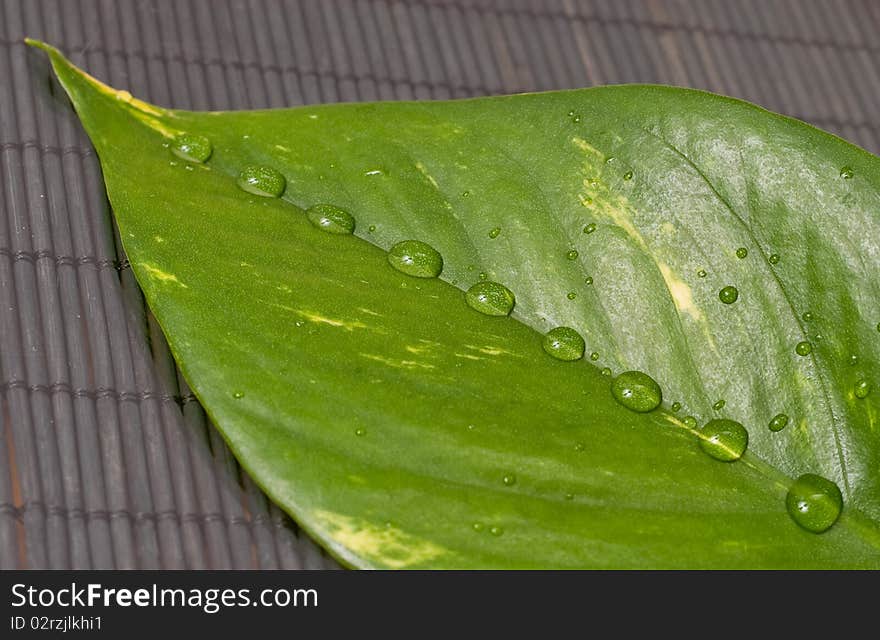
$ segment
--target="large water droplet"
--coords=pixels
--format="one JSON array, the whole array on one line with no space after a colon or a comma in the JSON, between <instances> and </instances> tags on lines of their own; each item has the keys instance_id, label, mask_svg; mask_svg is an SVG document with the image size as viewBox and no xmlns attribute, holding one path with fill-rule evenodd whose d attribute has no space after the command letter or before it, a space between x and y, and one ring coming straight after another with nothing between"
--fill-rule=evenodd
<instances>
[{"instance_id":1,"label":"large water droplet","mask_svg":"<svg viewBox=\"0 0 880 640\"><path fill-rule=\"evenodd\" d=\"M681 420L685 425L691 429L695 429L698 423L695 417L691 416L686 416Z\"/></svg>"},{"instance_id":2,"label":"large water droplet","mask_svg":"<svg viewBox=\"0 0 880 640\"><path fill-rule=\"evenodd\" d=\"M505 316L510 314L515 304L515 296L508 288L497 282L486 281L474 284L465 294L467 304L474 309L489 316Z\"/></svg>"},{"instance_id":3,"label":"large water droplet","mask_svg":"<svg viewBox=\"0 0 880 640\"><path fill-rule=\"evenodd\" d=\"M352 234L355 228L355 220L353 216L343 209L331 204L317 204L308 208L306 212L309 221L316 227L328 233L344 235L347 234Z\"/></svg>"},{"instance_id":4,"label":"large water droplet","mask_svg":"<svg viewBox=\"0 0 880 640\"><path fill-rule=\"evenodd\" d=\"M744 247L741 247L736 250L736 254L737 258L741 259L745 259L748 255L748 249Z\"/></svg>"},{"instance_id":5,"label":"large water droplet","mask_svg":"<svg viewBox=\"0 0 880 640\"><path fill-rule=\"evenodd\" d=\"M839 488L834 482L820 476L808 473L800 476L789 489L786 498L786 507L789 514L796 523L806 530L817 533L825 532L836 522L843 508L843 497Z\"/></svg>"},{"instance_id":6,"label":"large water droplet","mask_svg":"<svg viewBox=\"0 0 880 640\"><path fill-rule=\"evenodd\" d=\"M280 172L270 167L258 165L248 165L240 173L237 180L237 184L242 190L259 196L277 198L283 194L286 186L286 179Z\"/></svg>"},{"instance_id":7,"label":"large water droplet","mask_svg":"<svg viewBox=\"0 0 880 640\"><path fill-rule=\"evenodd\" d=\"M743 425L735 421L727 419L714 419L706 423L700 431L700 447L713 458L723 461L734 461L739 459L746 450L748 443L748 432Z\"/></svg>"},{"instance_id":8,"label":"large water droplet","mask_svg":"<svg viewBox=\"0 0 880 640\"><path fill-rule=\"evenodd\" d=\"M738 289L734 286L726 286L719 291L719 299L725 304L731 304L737 301L739 294Z\"/></svg>"},{"instance_id":9,"label":"large water droplet","mask_svg":"<svg viewBox=\"0 0 880 640\"><path fill-rule=\"evenodd\" d=\"M442 255L426 243L416 240L404 240L393 245L387 255L388 262L396 269L408 275L421 278L433 278L439 276L443 267Z\"/></svg>"},{"instance_id":10,"label":"large water droplet","mask_svg":"<svg viewBox=\"0 0 880 640\"><path fill-rule=\"evenodd\" d=\"M175 155L185 160L192 162L203 163L208 160L212 152L212 144L208 138L200 135L188 133L180 133L172 142L170 148Z\"/></svg>"},{"instance_id":11,"label":"large water droplet","mask_svg":"<svg viewBox=\"0 0 880 640\"><path fill-rule=\"evenodd\" d=\"M801 356L805 356L809 355L812 351L812 346L810 342L806 341L801 341L796 345L795 350L796 353Z\"/></svg>"},{"instance_id":12,"label":"large water droplet","mask_svg":"<svg viewBox=\"0 0 880 640\"><path fill-rule=\"evenodd\" d=\"M585 350L585 342L582 336L573 328L561 326L550 330L544 337L543 342L543 347L546 353L560 360L567 361L572 361L577 360L583 357Z\"/></svg>"},{"instance_id":13,"label":"large water droplet","mask_svg":"<svg viewBox=\"0 0 880 640\"><path fill-rule=\"evenodd\" d=\"M771 419L768 426L771 432L776 432L780 431L785 428L789 421L789 416L784 413L779 413Z\"/></svg>"},{"instance_id":14,"label":"large water droplet","mask_svg":"<svg viewBox=\"0 0 880 640\"><path fill-rule=\"evenodd\" d=\"M854 176L854 172L852 168L848 165L840 168L840 177L844 179L850 179Z\"/></svg>"},{"instance_id":15,"label":"large water droplet","mask_svg":"<svg viewBox=\"0 0 880 640\"><path fill-rule=\"evenodd\" d=\"M648 412L657 408L662 401L662 390L655 380L645 373L640 371L626 371L617 376L612 383L611 390L614 397L621 405L633 411L640 412Z\"/></svg>"},{"instance_id":16,"label":"large water droplet","mask_svg":"<svg viewBox=\"0 0 880 640\"><path fill-rule=\"evenodd\" d=\"M872 385L870 381L866 380L861 380L857 382L854 388L854 394L856 398L860 399L864 399L870 394L872 389Z\"/></svg>"}]
</instances>

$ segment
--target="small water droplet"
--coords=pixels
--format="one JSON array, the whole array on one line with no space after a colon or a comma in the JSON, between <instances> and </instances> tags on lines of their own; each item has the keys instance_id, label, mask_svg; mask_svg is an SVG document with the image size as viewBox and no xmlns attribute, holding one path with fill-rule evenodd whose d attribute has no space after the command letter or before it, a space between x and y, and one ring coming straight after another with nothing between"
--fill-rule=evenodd
<instances>
[{"instance_id":1,"label":"small water droplet","mask_svg":"<svg viewBox=\"0 0 880 640\"><path fill-rule=\"evenodd\" d=\"M577 293L573 291L571 291L566 296L568 300L575 300L577 296Z\"/></svg>"},{"instance_id":2,"label":"small water droplet","mask_svg":"<svg viewBox=\"0 0 880 640\"><path fill-rule=\"evenodd\" d=\"M484 528L484 527L483 523L479 522L474 522L472 525L472 529L476 532L481 532Z\"/></svg>"},{"instance_id":3,"label":"small water droplet","mask_svg":"<svg viewBox=\"0 0 880 640\"><path fill-rule=\"evenodd\" d=\"M608 377L612 376L612 370L608 367L604 367L601 371L601 375Z\"/></svg>"},{"instance_id":4,"label":"small water droplet","mask_svg":"<svg viewBox=\"0 0 880 640\"><path fill-rule=\"evenodd\" d=\"M739 294L737 287L730 286L726 286L719 291L719 299L725 304L731 304L737 301Z\"/></svg>"},{"instance_id":5,"label":"small water droplet","mask_svg":"<svg viewBox=\"0 0 880 640\"><path fill-rule=\"evenodd\" d=\"M872 385L870 381L863 379L856 383L854 390L854 394L856 398L860 399L864 399L871 393L872 389Z\"/></svg>"},{"instance_id":6,"label":"small water droplet","mask_svg":"<svg viewBox=\"0 0 880 640\"><path fill-rule=\"evenodd\" d=\"M467 427L468 430L473 430L475 429L475 425L473 424L468 424Z\"/></svg>"},{"instance_id":7,"label":"small water droplet","mask_svg":"<svg viewBox=\"0 0 880 640\"><path fill-rule=\"evenodd\" d=\"M376 228L376 225L369 225L368 230L369 233L371 233L375 232Z\"/></svg>"},{"instance_id":8,"label":"small water droplet","mask_svg":"<svg viewBox=\"0 0 880 640\"><path fill-rule=\"evenodd\" d=\"M498 537L504 534L504 530L502 527L495 525L497 526L492 526L489 531L490 531L491 535Z\"/></svg>"},{"instance_id":9,"label":"small water droplet","mask_svg":"<svg viewBox=\"0 0 880 640\"><path fill-rule=\"evenodd\" d=\"M562 326L549 330L543 339L543 345L544 351L553 357L565 361L572 361L577 360L583 357L585 349L585 342L582 336L574 329L569 327Z\"/></svg>"},{"instance_id":10,"label":"small water droplet","mask_svg":"<svg viewBox=\"0 0 880 640\"><path fill-rule=\"evenodd\" d=\"M609 164L615 161L615 157L614 156L610 156L606 158L605 163L608 164Z\"/></svg>"},{"instance_id":11,"label":"small water droplet","mask_svg":"<svg viewBox=\"0 0 880 640\"><path fill-rule=\"evenodd\" d=\"M775 253L770 255L768 259L769 263L773 265L777 264L780 260L779 254L775 254Z\"/></svg>"},{"instance_id":12,"label":"small water droplet","mask_svg":"<svg viewBox=\"0 0 880 640\"><path fill-rule=\"evenodd\" d=\"M192 162L203 163L208 160L212 152L212 144L208 138L200 135L188 133L182 133L175 137L170 147L171 151L177 156L185 160Z\"/></svg>"},{"instance_id":13,"label":"small water droplet","mask_svg":"<svg viewBox=\"0 0 880 640\"><path fill-rule=\"evenodd\" d=\"M574 494L570 493L566 493L564 497L566 499L564 500L570 501L574 499Z\"/></svg>"},{"instance_id":14,"label":"small water droplet","mask_svg":"<svg viewBox=\"0 0 880 640\"><path fill-rule=\"evenodd\" d=\"M239 391L235 391L234 393L233 391L232 397L235 399L241 399L243 398L245 394L243 392Z\"/></svg>"},{"instance_id":15,"label":"small water droplet","mask_svg":"<svg viewBox=\"0 0 880 640\"><path fill-rule=\"evenodd\" d=\"M672 403L671 407L671 411L676 412L680 411L682 407L682 406L681 402L677 402L677 401Z\"/></svg>"},{"instance_id":16,"label":"small water droplet","mask_svg":"<svg viewBox=\"0 0 880 640\"><path fill-rule=\"evenodd\" d=\"M789 416L784 413L779 413L771 419L768 426L771 432L776 432L780 431L785 428L789 421Z\"/></svg>"},{"instance_id":17,"label":"small water droplet","mask_svg":"<svg viewBox=\"0 0 880 640\"><path fill-rule=\"evenodd\" d=\"M707 271L703 269L700 269L697 273L698 277L703 278L705 278L707 275Z\"/></svg>"},{"instance_id":18,"label":"small water droplet","mask_svg":"<svg viewBox=\"0 0 880 640\"><path fill-rule=\"evenodd\" d=\"M481 272L478 274L478 278L481 280L487 280L488 278L488 274L485 272Z\"/></svg>"},{"instance_id":19,"label":"small water droplet","mask_svg":"<svg viewBox=\"0 0 880 640\"><path fill-rule=\"evenodd\" d=\"M286 179L280 172L270 167L259 165L247 165L240 173L237 180L237 185L243 190L252 194L264 197L279 198L283 193L286 186Z\"/></svg>"},{"instance_id":20,"label":"small water droplet","mask_svg":"<svg viewBox=\"0 0 880 640\"><path fill-rule=\"evenodd\" d=\"M515 475L511 473L503 475L502 481L505 486L512 486L516 484L517 480Z\"/></svg>"},{"instance_id":21,"label":"small water droplet","mask_svg":"<svg viewBox=\"0 0 880 640\"><path fill-rule=\"evenodd\" d=\"M585 284L590 285L592 285L594 281L593 278L594 277L589 276L585 278Z\"/></svg>"},{"instance_id":22,"label":"small water droplet","mask_svg":"<svg viewBox=\"0 0 880 640\"><path fill-rule=\"evenodd\" d=\"M467 304L474 309L489 316L508 316L515 306L515 296L508 288L498 282L484 281L475 284L469 288L465 295Z\"/></svg>"},{"instance_id":23,"label":"small water droplet","mask_svg":"<svg viewBox=\"0 0 880 640\"><path fill-rule=\"evenodd\" d=\"M421 278L434 278L439 276L443 268L443 260L439 252L426 243L416 240L404 240L393 245L387 255L388 262L394 268L408 275Z\"/></svg>"},{"instance_id":24,"label":"small water droplet","mask_svg":"<svg viewBox=\"0 0 880 640\"><path fill-rule=\"evenodd\" d=\"M496 238L500 235L501 231L501 227L495 227L488 232L488 237L492 239Z\"/></svg>"},{"instance_id":25,"label":"small water droplet","mask_svg":"<svg viewBox=\"0 0 880 640\"><path fill-rule=\"evenodd\" d=\"M578 258L579 254L577 250L571 249L573 250L569 250L566 254L566 258L569 260L575 260Z\"/></svg>"},{"instance_id":26,"label":"small water droplet","mask_svg":"<svg viewBox=\"0 0 880 640\"><path fill-rule=\"evenodd\" d=\"M315 204L307 209L306 213L308 219L314 226L323 231L333 234L345 235L352 234L355 228L355 220L353 216L343 209L331 204Z\"/></svg>"},{"instance_id":27,"label":"small water droplet","mask_svg":"<svg viewBox=\"0 0 880 640\"><path fill-rule=\"evenodd\" d=\"M470 196L470 192L466 190L467 191L463 191L461 194L462 197L468 197Z\"/></svg>"},{"instance_id":28,"label":"small water droplet","mask_svg":"<svg viewBox=\"0 0 880 640\"><path fill-rule=\"evenodd\" d=\"M814 318L814 316L812 312L806 311L802 316L803 321L808 322L812 321Z\"/></svg>"},{"instance_id":29,"label":"small water droplet","mask_svg":"<svg viewBox=\"0 0 880 640\"><path fill-rule=\"evenodd\" d=\"M854 354L852 354L849 358L849 362L850 366L854 366L858 364L859 360L858 356Z\"/></svg>"},{"instance_id":30,"label":"small water droplet","mask_svg":"<svg viewBox=\"0 0 880 640\"><path fill-rule=\"evenodd\" d=\"M611 386L612 396L623 406L633 411L640 412L648 412L657 408L662 400L662 390L655 380L645 373L640 371L625 371L615 378Z\"/></svg>"},{"instance_id":31,"label":"small water droplet","mask_svg":"<svg viewBox=\"0 0 880 640\"><path fill-rule=\"evenodd\" d=\"M371 177L384 175L384 170L380 168L374 168L376 169L371 169L364 172L364 176Z\"/></svg>"},{"instance_id":32,"label":"small water droplet","mask_svg":"<svg viewBox=\"0 0 880 640\"><path fill-rule=\"evenodd\" d=\"M361 437L359 436L363 436L366 434L366 430L360 427L355 430L355 435Z\"/></svg>"},{"instance_id":33,"label":"small water droplet","mask_svg":"<svg viewBox=\"0 0 880 640\"><path fill-rule=\"evenodd\" d=\"M596 231L597 225L594 223L588 223L583 229L583 233L588 234L590 234Z\"/></svg>"},{"instance_id":34,"label":"small water droplet","mask_svg":"<svg viewBox=\"0 0 880 640\"><path fill-rule=\"evenodd\" d=\"M850 179L854 177L854 172L851 167L847 165L840 169L840 177L844 179Z\"/></svg>"},{"instance_id":35,"label":"small water droplet","mask_svg":"<svg viewBox=\"0 0 880 640\"><path fill-rule=\"evenodd\" d=\"M721 461L734 461L739 459L746 450L748 443L748 432L743 425L735 421L727 419L714 419L706 423L700 431L700 445L703 450L712 457Z\"/></svg>"},{"instance_id":36,"label":"small water droplet","mask_svg":"<svg viewBox=\"0 0 880 640\"><path fill-rule=\"evenodd\" d=\"M812 351L812 344L807 341L801 341L796 345L795 350L796 353L801 356L805 356L809 355Z\"/></svg>"},{"instance_id":37,"label":"small water droplet","mask_svg":"<svg viewBox=\"0 0 880 640\"><path fill-rule=\"evenodd\" d=\"M633 172L632 171L628 171L623 175L623 179L627 181L631 180L633 176Z\"/></svg>"},{"instance_id":38,"label":"small water droplet","mask_svg":"<svg viewBox=\"0 0 880 640\"><path fill-rule=\"evenodd\" d=\"M585 443L581 442L577 442L574 447L576 451L581 452L585 451L586 447Z\"/></svg>"},{"instance_id":39,"label":"small water droplet","mask_svg":"<svg viewBox=\"0 0 880 640\"><path fill-rule=\"evenodd\" d=\"M741 247L736 250L736 254L737 258L741 259L745 259L748 255L748 249L744 247Z\"/></svg>"},{"instance_id":40,"label":"small water droplet","mask_svg":"<svg viewBox=\"0 0 880 640\"><path fill-rule=\"evenodd\" d=\"M720 399L713 404L713 409L717 411L719 411L724 408L726 402L724 399Z\"/></svg>"},{"instance_id":41,"label":"small water droplet","mask_svg":"<svg viewBox=\"0 0 880 640\"><path fill-rule=\"evenodd\" d=\"M595 351L590 354L590 358L592 361L596 361L599 359L600 355L599 353Z\"/></svg>"},{"instance_id":42,"label":"small water droplet","mask_svg":"<svg viewBox=\"0 0 880 640\"><path fill-rule=\"evenodd\" d=\"M796 523L806 530L817 533L825 532L836 522L843 508L843 498L839 487L833 482L820 476L808 473L800 476L789 489L786 498L786 507L789 514Z\"/></svg>"}]
</instances>

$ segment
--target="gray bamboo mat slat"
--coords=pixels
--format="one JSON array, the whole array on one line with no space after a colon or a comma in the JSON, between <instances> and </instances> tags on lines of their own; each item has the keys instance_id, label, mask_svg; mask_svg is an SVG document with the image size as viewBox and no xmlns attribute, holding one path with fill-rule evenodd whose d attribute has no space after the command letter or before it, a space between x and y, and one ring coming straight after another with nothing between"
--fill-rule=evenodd
<instances>
[{"instance_id":1,"label":"gray bamboo mat slat","mask_svg":"<svg viewBox=\"0 0 880 640\"><path fill-rule=\"evenodd\" d=\"M877 153L880 145L880 4L872 0L628 0L618 1L534 0L0 0L0 471L0 568L333 568L337 566L263 495L237 464L179 374L159 328L148 312L121 250L104 192L97 158L42 56L22 45L25 34L53 42L94 75L155 103L187 109L259 108L322 102L388 99L439 99L628 82L677 84L733 95L808 121Z\"/></svg>"}]
</instances>

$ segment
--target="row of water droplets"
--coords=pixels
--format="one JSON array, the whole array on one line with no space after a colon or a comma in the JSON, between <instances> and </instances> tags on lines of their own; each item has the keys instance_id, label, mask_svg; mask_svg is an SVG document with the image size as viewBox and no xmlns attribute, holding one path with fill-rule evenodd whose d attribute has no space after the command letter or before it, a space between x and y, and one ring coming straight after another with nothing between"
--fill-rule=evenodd
<instances>
[{"instance_id":1,"label":"row of water droplets","mask_svg":"<svg viewBox=\"0 0 880 640\"><path fill-rule=\"evenodd\" d=\"M843 500L839 487L833 482L816 474L803 474L790 486L786 498L786 507L793 520L807 530L819 533L829 529L837 520L842 510ZM738 461L748 448L749 432L741 423L728 419L711 419L698 431L696 418L687 415L681 422L698 436L701 449L714 459L726 462ZM409 238L395 244L387 252L387 260L393 268L411 277L436 278L443 272L442 254L425 242ZM611 394L620 405L634 412L645 413L658 409L662 403L662 389L653 378L641 371L625 371L611 381ZM502 283L487 280L481 273L481 280L465 291L465 302L473 309L488 316L503 317L510 315L516 303L515 294ZM264 165L248 165L238 174L237 185L244 191L261 197L280 198L286 189L286 179L278 170ZM560 325L544 334L542 345L547 354L561 361L572 362L584 358L586 347L584 338L573 328ZM356 220L350 213L335 205L322 203L311 206L306 211L307 218L318 229L333 234L353 234ZM190 162L204 163L211 157L212 145L207 137L183 132L169 146L175 155ZM718 297L723 304L733 304L740 298L736 286L727 285L719 290ZM774 432L781 431L789 423L789 416L781 412L770 420L769 429ZM854 393L857 398L865 398L871 391L870 382L863 380L857 384ZM794 347L797 355L806 356L812 352L811 342L801 341ZM501 478L505 487L516 484L516 475L509 473ZM734 254L741 260L748 256L748 249L740 246ZM845 166L839 174L845 179L853 178L853 170ZM577 260L579 253L574 248L566 253L567 260ZM596 223L589 223L583 229L585 234L596 232ZM770 265L776 265L781 258L777 253L768 257ZM497 238L502 228L496 227L489 231L489 238ZM503 529L495 526L488 528L493 535L502 535ZM720 411L726 402L722 398L712 406ZM681 403L675 402L670 406L673 413L681 410ZM633 172L627 170L623 180L632 180ZM475 522L473 529L480 532L485 526ZM592 352L589 359L596 362L600 354ZM697 276L706 278L707 272L701 268ZM603 375L612 376L608 367L601 370ZM366 432L360 427L355 434L362 437ZM236 392L233 397L240 399L244 393ZM575 292L569 292L569 300L576 297ZM812 319L809 313L804 316L805 321ZM592 284L592 278L587 278L587 284Z\"/></svg>"}]
</instances>

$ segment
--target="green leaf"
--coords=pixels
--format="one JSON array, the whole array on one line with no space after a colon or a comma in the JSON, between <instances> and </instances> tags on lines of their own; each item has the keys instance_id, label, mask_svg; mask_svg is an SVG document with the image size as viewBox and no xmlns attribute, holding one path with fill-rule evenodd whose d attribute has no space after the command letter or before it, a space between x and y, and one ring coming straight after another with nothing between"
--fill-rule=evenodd
<instances>
[{"instance_id":1,"label":"green leaf","mask_svg":"<svg viewBox=\"0 0 880 640\"><path fill-rule=\"evenodd\" d=\"M185 376L242 463L266 492L339 559L355 567L880 567L880 266L880 161L862 150L811 127L738 101L694 91L652 86L627 86L449 102L326 105L274 111L202 113L167 110L138 101L85 75L46 44L45 48L97 149L126 253ZM824 534L799 528L786 512L786 492L795 476L817 474L839 485L845 504L842 517ZM748 427L749 450L739 462L718 462L705 453L688 417L733 419ZM603 369L645 371L663 387L664 405L646 413L629 412L614 400ZM443 256L441 278L411 277L391 267L386 250L401 240L423 240ZM504 284L517 298L513 316L490 317L470 308L462 291L483 279ZM586 342L586 358L568 362L545 354L541 335L558 326L574 327ZM282 199L253 195L236 186L244 167L272 183L274 169L287 179ZM309 219L346 231L333 206L355 216L355 234L327 233ZM186 162L168 149L182 139L191 158L206 157L205 138L213 146L206 162ZM652 387L642 385L641 409L651 408ZM790 419L774 432L769 422L782 412ZM581 346L574 340L562 355L575 358Z\"/></svg>"}]
</instances>

